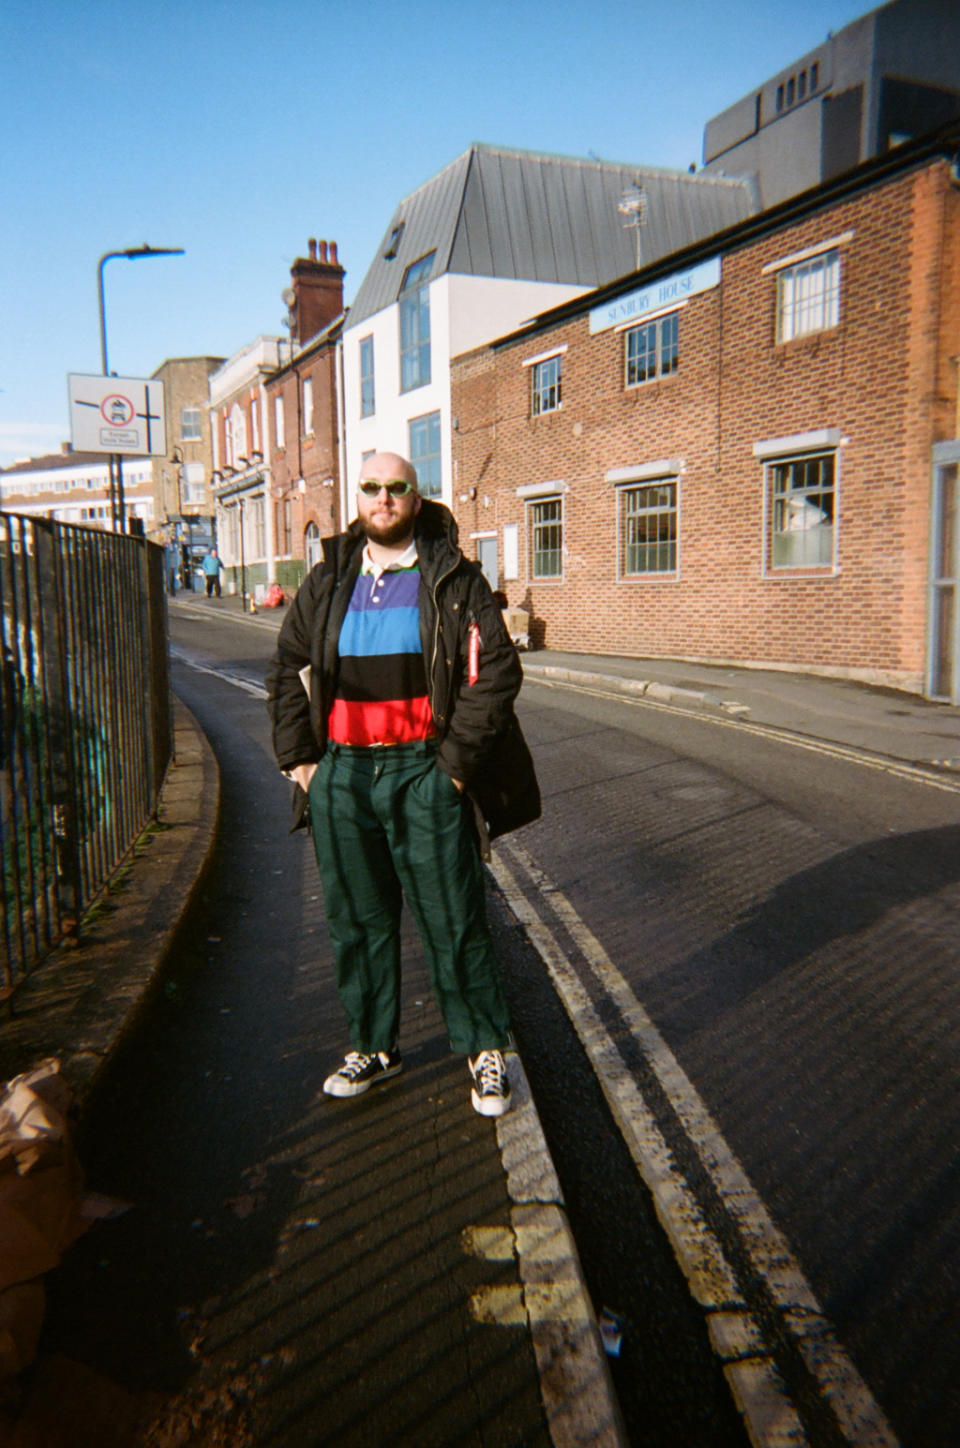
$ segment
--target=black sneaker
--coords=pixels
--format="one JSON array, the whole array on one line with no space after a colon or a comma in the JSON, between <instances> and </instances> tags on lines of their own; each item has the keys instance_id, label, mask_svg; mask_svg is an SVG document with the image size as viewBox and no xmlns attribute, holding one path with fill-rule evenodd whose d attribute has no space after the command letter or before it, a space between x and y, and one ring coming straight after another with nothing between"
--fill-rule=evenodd
<instances>
[{"instance_id":1,"label":"black sneaker","mask_svg":"<svg viewBox=\"0 0 960 1448\"><path fill-rule=\"evenodd\" d=\"M352 1097L366 1092L371 1086L395 1076L402 1068L402 1060L399 1050L395 1049L389 1052L378 1052L370 1054L355 1052L348 1053L342 1066L325 1080L322 1091L336 1097Z\"/></svg>"},{"instance_id":2,"label":"black sneaker","mask_svg":"<svg viewBox=\"0 0 960 1448\"><path fill-rule=\"evenodd\" d=\"M468 1059L468 1065L474 1084L471 1094L471 1100L474 1110L483 1116L498 1117L510 1110L510 1086L503 1054L498 1050L485 1050L473 1059Z\"/></svg>"}]
</instances>

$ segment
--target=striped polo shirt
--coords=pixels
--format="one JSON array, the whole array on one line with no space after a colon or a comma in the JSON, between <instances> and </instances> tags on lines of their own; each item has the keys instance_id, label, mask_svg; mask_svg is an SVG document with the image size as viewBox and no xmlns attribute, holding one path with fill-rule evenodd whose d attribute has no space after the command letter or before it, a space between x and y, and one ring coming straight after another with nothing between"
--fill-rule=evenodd
<instances>
[{"instance_id":1,"label":"striped polo shirt","mask_svg":"<svg viewBox=\"0 0 960 1448\"><path fill-rule=\"evenodd\" d=\"M420 634L418 599L420 574L415 540L398 560L382 570L374 564L365 545L360 569L340 633L338 683L328 721L328 738L335 743L363 746L411 742L434 737L435 729L429 701Z\"/></svg>"}]
</instances>

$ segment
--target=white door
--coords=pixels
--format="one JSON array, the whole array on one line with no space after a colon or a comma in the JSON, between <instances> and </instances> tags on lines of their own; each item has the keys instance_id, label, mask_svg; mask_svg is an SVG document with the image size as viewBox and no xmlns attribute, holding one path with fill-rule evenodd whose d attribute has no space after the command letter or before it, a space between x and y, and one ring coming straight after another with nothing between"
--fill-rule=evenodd
<instances>
[{"instance_id":1,"label":"white door","mask_svg":"<svg viewBox=\"0 0 960 1448\"><path fill-rule=\"evenodd\" d=\"M498 574L498 550L496 537L486 537L477 539L478 547L478 558L482 571L490 586L491 590L495 590L499 587Z\"/></svg>"},{"instance_id":2,"label":"white door","mask_svg":"<svg viewBox=\"0 0 960 1448\"><path fill-rule=\"evenodd\" d=\"M321 561L322 555L321 536L317 523L311 522L306 529L305 538L305 560L307 571L311 570L315 565Z\"/></svg>"}]
</instances>

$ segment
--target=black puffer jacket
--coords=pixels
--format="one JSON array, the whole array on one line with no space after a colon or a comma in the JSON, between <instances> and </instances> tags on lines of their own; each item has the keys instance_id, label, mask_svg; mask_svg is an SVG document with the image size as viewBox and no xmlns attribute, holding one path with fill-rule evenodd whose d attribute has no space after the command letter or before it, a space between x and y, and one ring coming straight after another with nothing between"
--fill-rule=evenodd
<instances>
[{"instance_id":1,"label":"black puffer jacket","mask_svg":"<svg viewBox=\"0 0 960 1448\"><path fill-rule=\"evenodd\" d=\"M457 545L457 525L447 507L424 499L417 519L416 532L421 579L419 594L420 629L430 700L439 741L437 765L464 783L474 806L482 843L540 817L540 797L532 760L512 707L522 681L522 669L496 603L478 565L467 560ZM323 558L302 584L279 632L278 647L267 672L268 706L273 723L274 750L281 770L320 759L326 747L326 723L337 682L339 634L361 563L364 536L357 521L346 532L323 540ZM475 622L480 630L479 671L475 683L469 684L467 666L469 628ZM296 824L305 823L305 796L295 789ZM303 678L309 677L309 696Z\"/></svg>"}]
</instances>

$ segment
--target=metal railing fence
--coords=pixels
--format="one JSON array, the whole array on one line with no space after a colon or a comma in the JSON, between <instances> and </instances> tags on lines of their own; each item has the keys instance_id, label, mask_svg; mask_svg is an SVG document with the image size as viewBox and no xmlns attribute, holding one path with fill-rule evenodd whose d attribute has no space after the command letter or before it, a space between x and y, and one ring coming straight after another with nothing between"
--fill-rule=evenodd
<instances>
[{"instance_id":1,"label":"metal railing fence","mask_svg":"<svg viewBox=\"0 0 960 1448\"><path fill-rule=\"evenodd\" d=\"M63 939L76 936L82 915L97 898L154 813L172 748L166 604L162 548L141 539L24 515L0 514L0 722L0 850L2 861L0 1000L9 1000L32 968Z\"/></svg>"}]
</instances>

